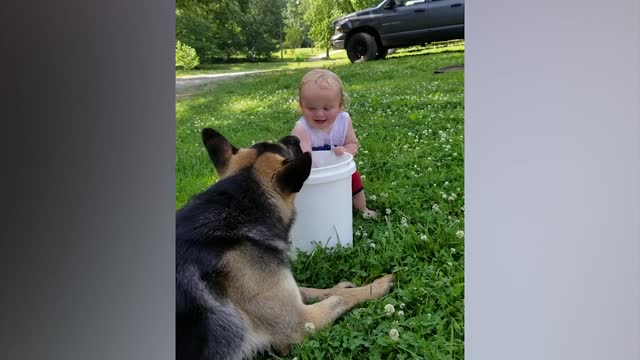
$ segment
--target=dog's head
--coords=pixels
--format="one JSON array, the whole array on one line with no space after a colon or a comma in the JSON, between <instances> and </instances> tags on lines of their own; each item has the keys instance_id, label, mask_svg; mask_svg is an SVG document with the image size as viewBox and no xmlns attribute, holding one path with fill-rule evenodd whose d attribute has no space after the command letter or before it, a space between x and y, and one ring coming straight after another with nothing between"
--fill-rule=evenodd
<instances>
[{"instance_id":1,"label":"dog's head","mask_svg":"<svg viewBox=\"0 0 640 360\"><path fill-rule=\"evenodd\" d=\"M294 136L286 136L276 143L264 142L257 143L249 148L236 148L220 133L210 128L205 128L202 132L203 142L221 180L230 177L244 170L250 170L263 188L274 201L286 207L282 210L288 213L292 213L295 193L299 192L310 173L311 167L311 154L307 152L303 153L300 147L300 140Z\"/></svg>"}]
</instances>

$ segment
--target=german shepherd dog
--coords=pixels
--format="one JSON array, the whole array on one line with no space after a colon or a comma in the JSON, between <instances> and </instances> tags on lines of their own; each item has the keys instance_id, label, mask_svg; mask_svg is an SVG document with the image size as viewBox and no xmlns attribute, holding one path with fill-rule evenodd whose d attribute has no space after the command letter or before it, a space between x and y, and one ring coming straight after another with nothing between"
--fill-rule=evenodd
<instances>
[{"instance_id":1,"label":"german shepherd dog","mask_svg":"<svg viewBox=\"0 0 640 360\"><path fill-rule=\"evenodd\" d=\"M298 287L291 272L288 255L290 229L295 218L294 197L310 174L311 156L309 152L302 153L297 136L286 136L276 143L260 142L249 148L238 149L228 142L223 135L212 129L207 128L202 131L203 142L220 178L216 183L190 200L176 215L176 348L178 360L195 359L246 359L271 348L283 355L289 354L291 344L299 343L311 329L322 329L354 306L366 300L379 298L387 293L392 284L393 275L382 276L368 286L356 287L348 282L340 283L329 289L317 289ZM321 301L309 305L303 302L314 298Z\"/></svg>"}]
</instances>

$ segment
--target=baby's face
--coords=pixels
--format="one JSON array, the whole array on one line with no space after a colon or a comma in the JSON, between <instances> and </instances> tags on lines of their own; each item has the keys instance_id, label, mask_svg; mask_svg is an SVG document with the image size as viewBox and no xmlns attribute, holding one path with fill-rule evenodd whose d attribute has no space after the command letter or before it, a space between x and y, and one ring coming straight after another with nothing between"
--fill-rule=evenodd
<instances>
[{"instance_id":1,"label":"baby's face","mask_svg":"<svg viewBox=\"0 0 640 360\"><path fill-rule=\"evenodd\" d=\"M305 119L311 127L327 131L331 128L337 117L343 107L340 91L334 88L322 87L309 83L302 87L300 94L300 105Z\"/></svg>"}]
</instances>

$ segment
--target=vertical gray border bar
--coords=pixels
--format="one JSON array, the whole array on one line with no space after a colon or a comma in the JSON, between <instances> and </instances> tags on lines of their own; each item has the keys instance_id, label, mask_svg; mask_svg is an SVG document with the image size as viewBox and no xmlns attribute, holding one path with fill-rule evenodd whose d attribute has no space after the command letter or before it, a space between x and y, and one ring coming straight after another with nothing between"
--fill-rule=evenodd
<instances>
[{"instance_id":1,"label":"vertical gray border bar","mask_svg":"<svg viewBox=\"0 0 640 360\"><path fill-rule=\"evenodd\" d=\"M103 1L4 1L0 13L0 52L2 56L2 139L1 143L3 198L0 257L0 281L3 285L0 300L0 354L1 359L106 359L175 359L175 257L174 253L175 185L175 78L174 70L175 6L174 1L145 1L111 0Z\"/></svg>"},{"instance_id":2,"label":"vertical gray border bar","mask_svg":"<svg viewBox=\"0 0 640 360\"><path fill-rule=\"evenodd\" d=\"M640 359L640 5L637 0L501 1L466 1L465 161L466 238L465 355L467 360Z\"/></svg>"}]
</instances>

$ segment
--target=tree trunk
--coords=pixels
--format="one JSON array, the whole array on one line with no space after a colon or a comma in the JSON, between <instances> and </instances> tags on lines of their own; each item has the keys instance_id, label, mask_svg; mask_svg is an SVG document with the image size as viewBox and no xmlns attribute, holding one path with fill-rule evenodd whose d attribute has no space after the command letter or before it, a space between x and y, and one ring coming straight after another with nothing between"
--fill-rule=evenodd
<instances>
[{"instance_id":1,"label":"tree trunk","mask_svg":"<svg viewBox=\"0 0 640 360\"><path fill-rule=\"evenodd\" d=\"M329 56L329 49L327 46L326 51L326 59L327 59L331 58Z\"/></svg>"}]
</instances>

